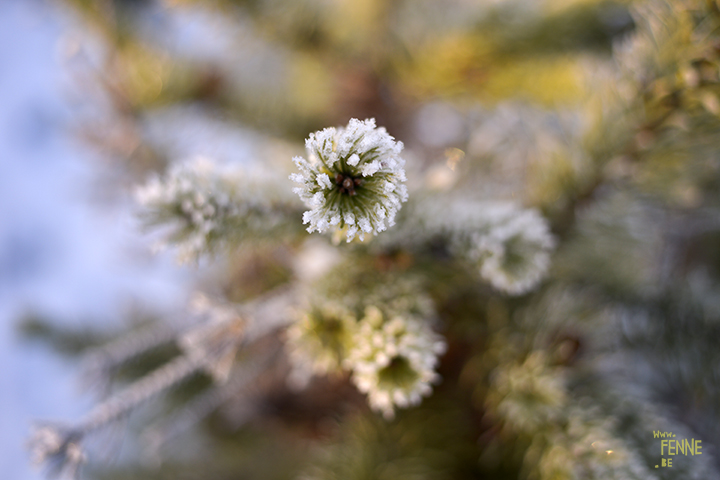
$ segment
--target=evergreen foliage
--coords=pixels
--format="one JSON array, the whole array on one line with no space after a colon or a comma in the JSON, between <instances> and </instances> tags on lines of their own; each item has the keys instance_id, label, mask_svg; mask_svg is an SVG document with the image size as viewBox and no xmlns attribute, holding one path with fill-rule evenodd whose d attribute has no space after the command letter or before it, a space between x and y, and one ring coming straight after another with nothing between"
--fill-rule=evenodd
<instances>
[{"instance_id":1,"label":"evergreen foliage","mask_svg":"<svg viewBox=\"0 0 720 480\"><path fill-rule=\"evenodd\" d=\"M101 75L113 79L106 95L122 99L113 113L141 131L141 146L124 158L150 177L137 191L143 220L164 233L163 244L201 266L222 263L235 273L218 290L189 302L190 321L177 328L174 319L92 351L92 358L105 360L93 377L120 383L116 368L172 342L177 346L165 363L124 383L77 424L42 426L31 439L36 460L51 462L55 473L75 474L94 440L85 437L160 397L159 420L133 428L163 462L156 468L140 461L112 467L88 460L92 478L481 479L720 479L720 355L717 346L720 306L720 2L713 0L644 0L613 2L595 0L393 1L167 0L151 2L67 0L104 36L110 59ZM243 164L180 159L157 132L164 118L186 115L191 123L210 117L252 137L257 161ZM179 31L196 14L222 45L181 45ZM673 432L676 440L702 440L701 454L669 456L654 432ZM188 401L175 393L180 382L199 376Z\"/></svg>"}]
</instances>

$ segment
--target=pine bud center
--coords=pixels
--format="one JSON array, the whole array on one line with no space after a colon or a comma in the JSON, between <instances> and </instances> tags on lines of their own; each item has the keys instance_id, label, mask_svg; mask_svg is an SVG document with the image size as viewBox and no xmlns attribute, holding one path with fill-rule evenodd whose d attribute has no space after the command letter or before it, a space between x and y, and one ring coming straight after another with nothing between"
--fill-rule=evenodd
<instances>
[{"instance_id":1,"label":"pine bud center","mask_svg":"<svg viewBox=\"0 0 720 480\"><path fill-rule=\"evenodd\" d=\"M361 185L363 181L362 178L357 177L357 178L351 176L338 173L335 178L335 181L340 193L349 195L354 197L357 193L354 189Z\"/></svg>"}]
</instances>

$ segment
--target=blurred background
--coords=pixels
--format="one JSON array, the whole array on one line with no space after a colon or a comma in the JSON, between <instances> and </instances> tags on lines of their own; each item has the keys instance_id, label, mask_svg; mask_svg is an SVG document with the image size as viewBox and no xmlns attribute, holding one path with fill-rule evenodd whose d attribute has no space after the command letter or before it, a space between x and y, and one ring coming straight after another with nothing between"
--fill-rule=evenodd
<instances>
[{"instance_id":1,"label":"blurred background","mask_svg":"<svg viewBox=\"0 0 720 480\"><path fill-rule=\"evenodd\" d=\"M0 190L0 353L3 366L0 375L0 452L0 477L10 479L44 478L39 469L33 468L25 445L32 423L40 419L76 418L92 404L78 382L78 362L24 336L21 325L32 319L44 319L52 328L108 332L125 326L139 303L151 310L165 311L183 304L182 298L188 288L190 275L171 259L150 256L129 207L131 199L117 181L124 176L124 166L110 162L82 139L79 120L89 109L100 115L101 109L85 94L77 79L78 71L69 66L67 53L73 39L87 34L89 48L101 52L102 43L94 39L74 10L54 2L22 1L0 2L0 92L0 161L3 171ZM61 345L73 352L72 341Z\"/></svg>"},{"instance_id":2,"label":"blurred background","mask_svg":"<svg viewBox=\"0 0 720 480\"><path fill-rule=\"evenodd\" d=\"M372 117L405 145L411 180L429 190L471 195L482 200L509 200L541 210L559 242L549 281L538 294L514 302L484 290L481 304L466 304L468 291L446 296L443 315L459 319L444 372L449 386L430 407L432 426L475 424L444 449L454 460L432 457L440 467L418 465L425 452L439 449L413 437L383 473L356 465L350 474L332 462L351 453L323 444L329 438L343 438L350 452L364 447L363 463L384 455L366 449L402 437L402 424L386 429L371 414L335 424L325 417L342 418L312 392L300 407L276 395L251 430L221 426L243 416L234 411L187 435L186 445L213 445L212 456L192 462L143 458L121 425L98 448L90 478L201 478L210 464L215 478L289 478L313 470L310 478L551 478L553 457L534 449L532 428L506 435L505 426L534 415L532 401L519 419L489 420L484 411L497 407L487 364L502 367L515 335L550 353L549 386L557 366L572 370L572 387L579 397L595 395L595 379L619 388L596 415L628 426L611 428L652 468L659 451L650 434L666 421L707 445L702 463L692 458L680 466L689 478L716 478L720 366L713 342L718 332L720 255L720 184L718 70L720 18L716 1L491 0L7 0L0 3L0 355L0 477L11 479L44 478L31 466L24 446L32 421L76 419L90 408L95 397L80 382L81 352L159 318L182 318L192 289L211 284L236 301L253 295L258 276L270 283L287 272L260 254L192 267L177 265L172 252L153 252L153 236L143 233L132 196L133 186L172 163L204 155L226 164L263 164L287 179L293 155L303 155L303 139L314 130ZM317 471L306 467L307 442L321 445ZM146 358L125 375L132 379L158 364L157 358ZM324 386L346 402L347 381ZM469 333L479 334L483 342L453 342ZM237 454L258 431L264 432L244 455ZM652 403L645 418L628 412ZM463 407L459 413L449 407L456 395ZM272 466L254 464L252 458L273 459ZM467 327L474 315L482 326Z\"/></svg>"}]
</instances>

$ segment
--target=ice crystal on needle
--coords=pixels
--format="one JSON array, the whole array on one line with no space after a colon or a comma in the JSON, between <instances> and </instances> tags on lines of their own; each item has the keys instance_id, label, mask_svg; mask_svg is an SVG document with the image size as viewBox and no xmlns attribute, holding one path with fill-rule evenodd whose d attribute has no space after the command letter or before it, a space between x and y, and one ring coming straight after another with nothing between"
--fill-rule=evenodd
<instances>
[{"instance_id":1,"label":"ice crystal on needle","mask_svg":"<svg viewBox=\"0 0 720 480\"><path fill-rule=\"evenodd\" d=\"M302 185L294 190L310 209L303 214L303 222L309 225L308 232L334 230L351 241L357 236L362 240L365 234L378 234L394 224L395 215L407 197L406 179L403 159L398 156L403 148L402 142L397 142L381 127L377 128L374 119L363 120L351 119L346 128L327 128L311 134L306 141L309 160L297 156L293 160L301 173L291 174L290 179Z\"/></svg>"}]
</instances>

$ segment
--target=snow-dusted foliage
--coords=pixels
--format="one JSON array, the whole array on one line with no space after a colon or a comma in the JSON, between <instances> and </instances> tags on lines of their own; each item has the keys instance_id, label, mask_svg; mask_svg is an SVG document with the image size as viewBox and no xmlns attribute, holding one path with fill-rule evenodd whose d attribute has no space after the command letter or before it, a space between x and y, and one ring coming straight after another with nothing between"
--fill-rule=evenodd
<instances>
[{"instance_id":1,"label":"snow-dusted foliage","mask_svg":"<svg viewBox=\"0 0 720 480\"><path fill-rule=\"evenodd\" d=\"M510 295L521 295L533 290L547 274L551 261L551 256L556 244L547 221L537 210L522 208L512 202L497 202L458 198L444 198L433 195L415 202L409 207L409 213L386 243L390 245L418 246L434 238L444 238L455 255L476 265L479 275L496 289Z\"/></svg>"},{"instance_id":2,"label":"snow-dusted foliage","mask_svg":"<svg viewBox=\"0 0 720 480\"><path fill-rule=\"evenodd\" d=\"M154 176L136 190L136 198L144 209L142 215L149 224L166 224L173 228L160 247L172 243L177 247L179 261L197 260L202 253L213 252L221 245L234 244L242 240L267 236L287 228L287 214L294 208L288 194L269 178L261 173L221 166L209 159L202 157L172 165L164 176Z\"/></svg>"}]
</instances>

